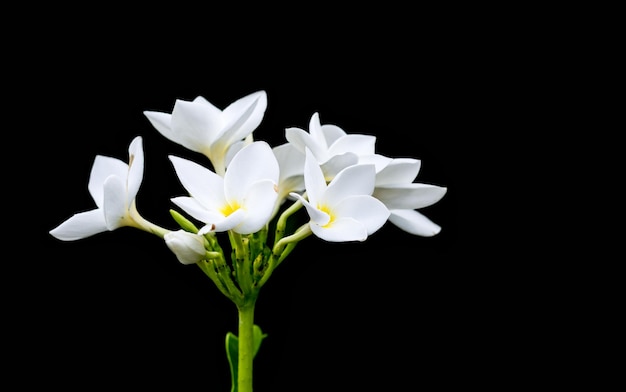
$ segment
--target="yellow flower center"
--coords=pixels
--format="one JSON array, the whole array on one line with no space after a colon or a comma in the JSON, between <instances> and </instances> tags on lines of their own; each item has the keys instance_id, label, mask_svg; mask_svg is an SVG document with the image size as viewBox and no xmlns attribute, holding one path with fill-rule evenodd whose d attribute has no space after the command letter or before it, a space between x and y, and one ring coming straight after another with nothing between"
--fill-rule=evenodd
<instances>
[{"instance_id":1,"label":"yellow flower center","mask_svg":"<svg viewBox=\"0 0 626 392\"><path fill-rule=\"evenodd\" d=\"M318 209L328 214L329 216L329 220L326 225L322 226L324 227L328 227L332 224L335 219L335 217L330 208L326 205L320 205L319 204Z\"/></svg>"},{"instance_id":2,"label":"yellow flower center","mask_svg":"<svg viewBox=\"0 0 626 392\"><path fill-rule=\"evenodd\" d=\"M228 216L240 208L239 204L235 202L231 204L227 204L222 208L219 210L226 216Z\"/></svg>"}]
</instances>

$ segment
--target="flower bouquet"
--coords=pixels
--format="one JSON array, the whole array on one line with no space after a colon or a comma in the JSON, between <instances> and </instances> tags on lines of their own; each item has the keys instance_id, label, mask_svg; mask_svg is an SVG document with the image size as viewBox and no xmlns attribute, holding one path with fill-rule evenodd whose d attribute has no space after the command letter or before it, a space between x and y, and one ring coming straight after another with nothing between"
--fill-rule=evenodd
<instances>
[{"instance_id":1,"label":"flower bouquet","mask_svg":"<svg viewBox=\"0 0 626 392\"><path fill-rule=\"evenodd\" d=\"M285 143L275 146L254 138L253 133L261 124L267 105L266 91L257 91L235 101L222 110L201 96L189 101L177 99L171 112L145 111L145 116L154 128L167 139L209 159L207 166L181 156L169 155L176 176L188 194L170 199L177 208L169 211L176 228L161 227L140 214L136 198L144 177L144 155L142 138L138 135L130 142L127 161L101 155L95 157L88 181L88 190L96 206L93 210L76 213L51 230L50 234L61 241L74 241L123 227L132 227L157 236L181 264L198 266L220 292L234 304L238 313L238 331L225 336L225 352L231 371L232 391L249 392L253 390L253 360L267 334L255 322L255 306L260 291L275 271L301 241L313 236L323 242L362 242L383 227L387 222L410 234L425 237L437 235L442 228L418 211L439 201L446 193L446 187L415 182L421 163L419 159L390 157L376 152L376 136L348 133L337 125L321 123L319 113L312 113L307 129L294 127L284 129Z\"/></svg>"}]
</instances>

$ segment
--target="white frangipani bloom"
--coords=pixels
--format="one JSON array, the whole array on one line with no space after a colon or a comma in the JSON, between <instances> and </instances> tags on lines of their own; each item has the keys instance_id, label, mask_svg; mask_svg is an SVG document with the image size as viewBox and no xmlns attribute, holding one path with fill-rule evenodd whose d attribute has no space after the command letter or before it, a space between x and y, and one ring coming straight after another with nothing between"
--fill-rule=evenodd
<instances>
[{"instance_id":1,"label":"white frangipani bloom","mask_svg":"<svg viewBox=\"0 0 626 392\"><path fill-rule=\"evenodd\" d=\"M277 197L277 185L279 177L279 165L268 143L261 141L257 141L245 146L234 155L223 177L196 163L176 156L169 156L179 179L190 196L174 197L172 201L191 216L204 223L198 234L204 234L211 231L220 232L230 230L240 234L249 234L257 232L267 224L273 212Z\"/></svg>"},{"instance_id":2,"label":"white frangipani bloom","mask_svg":"<svg viewBox=\"0 0 626 392\"><path fill-rule=\"evenodd\" d=\"M387 166L377 173L373 196L384 203L390 212L389 221L401 229L412 234L427 237L440 233L441 227L433 222L421 213L415 210L435 204L445 195L448 188L434 185L413 182L417 176L421 166L421 160L409 158L395 158Z\"/></svg>"},{"instance_id":3,"label":"white frangipani bloom","mask_svg":"<svg viewBox=\"0 0 626 392\"><path fill-rule=\"evenodd\" d=\"M170 232L164 235L165 242L168 247L176 256L179 261L183 264L188 265L197 263L205 258L206 250L204 243L204 239L201 235L190 233L181 229L179 230Z\"/></svg>"},{"instance_id":4,"label":"white frangipani bloom","mask_svg":"<svg viewBox=\"0 0 626 392\"><path fill-rule=\"evenodd\" d=\"M318 237L331 242L362 241L383 226L389 216L389 212L382 202L371 196L374 188L375 174L375 167L371 164L360 164L349 166L338 173L331 182L327 183L321 168L311 150L307 148L304 169L304 179L306 187L306 198L295 192L290 194L301 201L305 207L310 218L309 224L312 232Z\"/></svg>"},{"instance_id":5,"label":"white frangipani bloom","mask_svg":"<svg viewBox=\"0 0 626 392\"><path fill-rule=\"evenodd\" d=\"M137 227L143 230L159 231L139 215L136 209L135 200L143 178L144 162L144 154L142 146L142 138L138 136L133 139L129 147L129 164L118 159L100 155L96 156L92 167L88 184L88 190L98 208L83 212L77 213L52 230L50 234L59 239L69 241L85 238L106 231L111 231L123 226Z\"/></svg>"},{"instance_id":6,"label":"white frangipani bloom","mask_svg":"<svg viewBox=\"0 0 626 392\"><path fill-rule=\"evenodd\" d=\"M217 175L223 175L230 159L239 150L245 145L252 141L252 133L259 125L264 115L267 105L266 91L261 90L234 101L223 110L217 108L203 97L199 96L191 101L177 99L171 114L157 111L143 111L145 115L158 132L170 140L196 152L202 153L209 158Z\"/></svg>"},{"instance_id":7,"label":"white frangipani bloom","mask_svg":"<svg viewBox=\"0 0 626 392\"><path fill-rule=\"evenodd\" d=\"M321 125L318 112L312 115L309 124L309 132L296 127L290 127L285 130L285 137L297 150L304 154L306 148L310 149L314 158L321 167L327 182L331 180L337 173L346 167L359 163L373 163L378 171L388 163L389 159L375 153L376 136L360 134L348 134L338 126L330 124Z\"/></svg>"}]
</instances>

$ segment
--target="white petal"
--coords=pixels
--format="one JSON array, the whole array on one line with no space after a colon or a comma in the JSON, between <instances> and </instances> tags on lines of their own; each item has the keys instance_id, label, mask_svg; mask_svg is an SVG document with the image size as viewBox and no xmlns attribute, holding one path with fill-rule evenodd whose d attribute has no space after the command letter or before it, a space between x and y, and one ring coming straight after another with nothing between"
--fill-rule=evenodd
<instances>
[{"instance_id":1,"label":"white petal","mask_svg":"<svg viewBox=\"0 0 626 392\"><path fill-rule=\"evenodd\" d=\"M306 153L304 169L304 178L307 195L309 201L312 205L316 205L321 197L322 199L327 187L326 182L322 170L317 162L310 149L306 148Z\"/></svg>"},{"instance_id":2,"label":"white petal","mask_svg":"<svg viewBox=\"0 0 626 392\"><path fill-rule=\"evenodd\" d=\"M108 177L112 175L126 179L128 174L128 165L119 159L105 156L99 155L95 157L95 159L90 174L88 185L88 189L96 205L102 209L104 197L103 184Z\"/></svg>"},{"instance_id":3,"label":"white petal","mask_svg":"<svg viewBox=\"0 0 626 392\"><path fill-rule=\"evenodd\" d=\"M285 130L285 137L288 142L292 144L295 148L304 153L306 148L309 148L318 162L325 162L329 158L326 146L317 141L307 132L299 128L292 127Z\"/></svg>"},{"instance_id":4,"label":"white petal","mask_svg":"<svg viewBox=\"0 0 626 392\"><path fill-rule=\"evenodd\" d=\"M173 203L182 209L188 214L199 221L206 223L213 223L224 219L224 214L216 210L210 210L200 204L199 204L197 200L191 197L184 196L181 196L170 199Z\"/></svg>"},{"instance_id":5,"label":"white petal","mask_svg":"<svg viewBox=\"0 0 626 392\"><path fill-rule=\"evenodd\" d=\"M354 153L349 152L338 155L333 156L325 162L320 165L324 174L324 177L327 182L329 182L342 170L349 166L356 165L359 161L359 157Z\"/></svg>"},{"instance_id":6,"label":"white petal","mask_svg":"<svg viewBox=\"0 0 626 392\"><path fill-rule=\"evenodd\" d=\"M238 226L246 217L246 212L242 209L238 209L229 215L225 217L221 220L214 223L213 231L219 232L223 232L229 230L231 230Z\"/></svg>"},{"instance_id":7,"label":"white petal","mask_svg":"<svg viewBox=\"0 0 626 392\"><path fill-rule=\"evenodd\" d=\"M268 179L277 185L279 176L279 167L276 159L269 144L263 141L257 141L246 146L234 156L224 177L224 193L227 200L242 200L247 194L251 186L258 181Z\"/></svg>"},{"instance_id":8,"label":"white petal","mask_svg":"<svg viewBox=\"0 0 626 392\"><path fill-rule=\"evenodd\" d=\"M246 218L234 229L237 233L244 234L249 234L257 232L263 228L268 222L271 216L278 195L276 191L276 187L274 182L270 180L261 180L251 186L248 193L242 203L242 207L246 212Z\"/></svg>"},{"instance_id":9,"label":"white petal","mask_svg":"<svg viewBox=\"0 0 626 392\"><path fill-rule=\"evenodd\" d=\"M294 145L290 143L284 143L284 144L271 148L277 160L280 169L279 182L283 181L285 179L290 177L303 175L304 171L304 166L305 154L294 147Z\"/></svg>"},{"instance_id":10,"label":"white petal","mask_svg":"<svg viewBox=\"0 0 626 392\"><path fill-rule=\"evenodd\" d=\"M224 164L225 167L229 166L229 165L231 161L234 156L238 152L245 146L250 143L243 141L237 141L230 145L227 149L223 164Z\"/></svg>"},{"instance_id":11,"label":"white petal","mask_svg":"<svg viewBox=\"0 0 626 392\"><path fill-rule=\"evenodd\" d=\"M169 140L181 144L177 137L173 132L171 128L171 114L162 112L154 111L144 111L143 113L147 118L156 130Z\"/></svg>"},{"instance_id":12,"label":"white petal","mask_svg":"<svg viewBox=\"0 0 626 392\"><path fill-rule=\"evenodd\" d=\"M332 222L330 225L320 226L312 223L310 226L313 233L318 237L327 241L332 242L364 241L367 237L367 230L363 224L351 218L342 218Z\"/></svg>"},{"instance_id":13,"label":"white petal","mask_svg":"<svg viewBox=\"0 0 626 392\"><path fill-rule=\"evenodd\" d=\"M326 124L321 126L322 133L323 133L326 144L328 146L332 145L335 141L341 137L346 135L346 132L338 126L330 124Z\"/></svg>"},{"instance_id":14,"label":"white petal","mask_svg":"<svg viewBox=\"0 0 626 392\"><path fill-rule=\"evenodd\" d=\"M347 152L352 152L358 155L370 155L375 153L375 147L376 137L369 135L353 134L349 134L338 139L328 148L328 152L331 156Z\"/></svg>"},{"instance_id":15,"label":"white petal","mask_svg":"<svg viewBox=\"0 0 626 392\"><path fill-rule=\"evenodd\" d=\"M342 170L333 180L329 185L324 195L324 202L332 206L335 205L347 197L355 195L371 195L374 188L375 170L373 165L353 165Z\"/></svg>"},{"instance_id":16,"label":"white petal","mask_svg":"<svg viewBox=\"0 0 626 392\"><path fill-rule=\"evenodd\" d=\"M389 217L390 213L383 203L373 197L365 195L348 197L333 207L333 212L339 217L349 217L354 219L364 225L369 236L383 226Z\"/></svg>"},{"instance_id":17,"label":"white petal","mask_svg":"<svg viewBox=\"0 0 626 392\"><path fill-rule=\"evenodd\" d=\"M311 221L318 225L324 226L329 222L330 216L326 213L318 209L314 206L308 201L299 194L294 192L289 194L290 196L301 201L305 208L309 216Z\"/></svg>"},{"instance_id":18,"label":"white petal","mask_svg":"<svg viewBox=\"0 0 626 392\"><path fill-rule=\"evenodd\" d=\"M378 173L382 171L387 165L393 161L393 159L379 154L371 154L369 155L360 155L358 162L360 164L374 164L376 170L377 176L378 180Z\"/></svg>"},{"instance_id":19,"label":"white petal","mask_svg":"<svg viewBox=\"0 0 626 392\"><path fill-rule=\"evenodd\" d=\"M265 91L258 91L242 98L230 104L223 112L224 127L222 135L219 136L220 141L229 145L233 142L246 138L250 134L260 125L267 107L267 95Z\"/></svg>"},{"instance_id":20,"label":"white petal","mask_svg":"<svg viewBox=\"0 0 626 392\"><path fill-rule=\"evenodd\" d=\"M324 135L322 131L321 123L319 117L319 113L315 112L312 116L309 122L309 133L317 145L319 145L325 149L328 149L328 144L326 144L326 140Z\"/></svg>"},{"instance_id":21,"label":"white petal","mask_svg":"<svg viewBox=\"0 0 626 392\"><path fill-rule=\"evenodd\" d=\"M418 183L409 183L411 184L391 185L376 187L372 195L380 200L390 209L417 209L429 206L436 203L445 195L447 188L433 185Z\"/></svg>"},{"instance_id":22,"label":"white petal","mask_svg":"<svg viewBox=\"0 0 626 392\"><path fill-rule=\"evenodd\" d=\"M223 178L204 167L192 161L182 158L174 156L169 156L180 182L190 195L206 208L219 208L226 204L224 193L224 182Z\"/></svg>"},{"instance_id":23,"label":"white petal","mask_svg":"<svg viewBox=\"0 0 626 392\"><path fill-rule=\"evenodd\" d=\"M176 100L172 113L171 124L172 134L175 135L176 142L193 151L202 152L208 151L213 141L218 137L218 133L221 129L223 125L220 111L213 107L200 102L193 102L182 100Z\"/></svg>"},{"instance_id":24,"label":"white petal","mask_svg":"<svg viewBox=\"0 0 626 392\"><path fill-rule=\"evenodd\" d=\"M421 166L421 161L417 159L407 158L395 158L388 163L386 167L378 172L376 178L376 185L381 186L391 184L395 184L412 183L417 176Z\"/></svg>"},{"instance_id":25,"label":"white petal","mask_svg":"<svg viewBox=\"0 0 626 392\"><path fill-rule=\"evenodd\" d=\"M103 211L100 209L95 209L85 212L77 213L49 232L51 235L58 239L65 241L73 241L88 237L103 232L108 231L105 221Z\"/></svg>"},{"instance_id":26,"label":"white petal","mask_svg":"<svg viewBox=\"0 0 626 392\"><path fill-rule=\"evenodd\" d=\"M104 191L103 210L106 223L109 230L113 230L126 225L126 221L129 207L126 200L126 184L120 177L111 175L104 181Z\"/></svg>"},{"instance_id":27,"label":"white petal","mask_svg":"<svg viewBox=\"0 0 626 392\"><path fill-rule=\"evenodd\" d=\"M427 237L433 236L439 233L441 229L441 227L433 222L422 214L413 210L390 210L391 214L389 218L389 221L401 229L411 234Z\"/></svg>"},{"instance_id":28,"label":"white petal","mask_svg":"<svg viewBox=\"0 0 626 392\"><path fill-rule=\"evenodd\" d=\"M135 199L141 185L143 177L144 165L144 155L142 141L142 137L138 136L134 138L129 147L129 160L127 178L127 204L130 205L134 199Z\"/></svg>"}]
</instances>

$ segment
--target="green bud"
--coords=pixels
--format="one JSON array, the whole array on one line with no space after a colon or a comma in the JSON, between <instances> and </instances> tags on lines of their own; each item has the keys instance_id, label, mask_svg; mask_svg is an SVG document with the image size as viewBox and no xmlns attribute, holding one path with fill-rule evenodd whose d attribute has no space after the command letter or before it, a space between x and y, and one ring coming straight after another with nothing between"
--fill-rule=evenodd
<instances>
[{"instance_id":1,"label":"green bud","mask_svg":"<svg viewBox=\"0 0 626 392\"><path fill-rule=\"evenodd\" d=\"M171 209L170 208L170 213L173 218L180 226L183 230L197 234L199 230L194 224L182 215L176 211Z\"/></svg>"}]
</instances>

